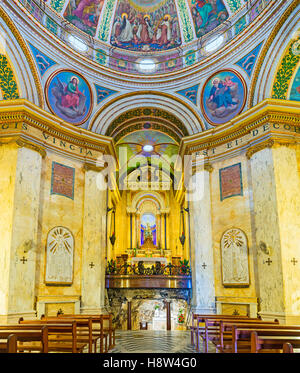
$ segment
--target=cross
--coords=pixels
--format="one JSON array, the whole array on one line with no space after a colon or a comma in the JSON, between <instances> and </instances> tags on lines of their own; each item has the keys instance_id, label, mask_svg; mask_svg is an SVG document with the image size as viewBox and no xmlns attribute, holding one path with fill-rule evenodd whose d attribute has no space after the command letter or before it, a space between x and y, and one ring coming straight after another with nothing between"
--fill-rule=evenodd
<instances>
[{"instance_id":1,"label":"cross","mask_svg":"<svg viewBox=\"0 0 300 373\"><path fill-rule=\"evenodd\" d=\"M298 263L298 262L294 257L291 261L295 267L296 263Z\"/></svg>"},{"instance_id":2,"label":"cross","mask_svg":"<svg viewBox=\"0 0 300 373\"><path fill-rule=\"evenodd\" d=\"M268 259L265 263L269 264L268 265L269 267L272 262L269 257Z\"/></svg>"},{"instance_id":3,"label":"cross","mask_svg":"<svg viewBox=\"0 0 300 373\"><path fill-rule=\"evenodd\" d=\"M202 266L204 268L204 270L207 266L204 262Z\"/></svg>"},{"instance_id":4,"label":"cross","mask_svg":"<svg viewBox=\"0 0 300 373\"><path fill-rule=\"evenodd\" d=\"M92 261L89 265L91 269L92 268L95 266L93 262Z\"/></svg>"},{"instance_id":5,"label":"cross","mask_svg":"<svg viewBox=\"0 0 300 373\"><path fill-rule=\"evenodd\" d=\"M23 258L19 260L23 262L24 265L27 260L23 255Z\"/></svg>"}]
</instances>

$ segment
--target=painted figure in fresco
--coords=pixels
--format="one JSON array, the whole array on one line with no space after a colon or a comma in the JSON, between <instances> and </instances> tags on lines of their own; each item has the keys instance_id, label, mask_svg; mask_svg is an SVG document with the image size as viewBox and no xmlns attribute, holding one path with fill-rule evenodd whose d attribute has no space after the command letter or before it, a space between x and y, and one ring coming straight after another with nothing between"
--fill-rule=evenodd
<instances>
[{"instance_id":1,"label":"painted figure in fresco","mask_svg":"<svg viewBox=\"0 0 300 373\"><path fill-rule=\"evenodd\" d=\"M164 45L167 45L172 39L172 27L170 21L170 15L166 15L165 14L163 22L158 26L157 36L156 34L157 43L161 46Z\"/></svg>"},{"instance_id":2,"label":"painted figure in fresco","mask_svg":"<svg viewBox=\"0 0 300 373\"><path fill-rule=\"evenodd\" d=\"M62 100L61 101L62 107L66 108L77 109L79 105L80 97L81 96L83 96L83 93L79 91L78 86L79 82L78 78L74 76L65 88L64 91L65 95L62 96Z\"/></svg>"},{"instance_id":3,"label":"painted figure in fresco","mask_svg":"<svg viewBox=\"0 0 300 373\"><path fill-rule=\"evenodd\" d=\"M204 0L197 0L196 3L196 9L198 12L201 18L202 22L199 28L202 28L207 24L209 16L213 9L212 5L206 1Z\"/></svg>"},{"instance_id":4,"label":"painted figure in fresco","mask_svg":"<svg viewBox=\"0 0 300 373\"><path fill-rule=\"evenodd\" d=\"M104 2L104 0L79 0L79 2L72 0L66 10L64 16L66 19L82 30L92 35L94 35L100 15Z\"/></svg>"},{"instance_id":5,"label":"painted figure in fresco","mask_svg":"<svg viewBox=\"0 0 300 373\"><path fill-rule=\"evenodd\" d=\"M59 78L57 78L57 82L52 89L52 93L56 100L55 106L65 115L71 119L74 119L84 114L86 110L86 100L85 91L81 92L78 88L79 83L79 79L74 75L67 84L61 82Z\"/></svg>"},{"instance_id":6,"label":"painted figure in fresco","mask_svg":"<svg viewBox=\"0 0 300 373\"><path fill-rule=\"evenodd\" d=\"M145 44L149 44L152 42L154 33L153 30L152 26L150 22L150 16L146 14L145 16L141 18L140 23L141 21L138 33L138 37L140 42Z\"/></svg>"},{"instance_id":7,"label":"painted figure in fresco","mask_svg":"<svg viewBox=\"0 0 300 373\"><path fill-rule=\"evenodd\" d=\"M148 13L142 12L139 8L134 5L138 1L119 0L111 35L111 44L119 47L127 49L147 51L167 49L181 45L181 40L177 15L177 11L172 0L156 0L152 6L151 2L147 0L149 11ZM161 5L159 8L157 4Z\"/></svg>"},{"instance_id":8,"label":"painted figure in fresco","mask_svg":"<svg viewBox=\"0 0 300 373\"><path fill-rule=\"evenodd\" d=\"M224 4L222 0L189 0L192 14L195 25L196 33L198 37L210 31L216 27L222 22L228 18L228 13Z\"/></svg>"},{"instance_id":9,"label":"painted figure in fresco","mask_svg":"<svg viewBox=\"0 0 300 373\"><path fill-rule=\"evenodd\" d=\"M212 114L219 116L227 116L229 111L235 110L239 102L238 98L236 97L237 83L233 83L231 76L226 76L224 80L220 80L219 78L215 78L212 83L212 87L210 91L208 102L208 107L212 110Z\"/></svg>"},{"instance_id":10,"label":"painted figure in fresco","mask_svg":"<svg viewBox=\"0 0 300 373\"><path fill-rule=\"evenodd\" d=\"M130 20L128 19L128 15L127 13L123 13L122 16L122 21L120 30L120 34L118 40L122 42L129 42L133 39L133 35L132 26Z\"/></svg>"}]
</instances>

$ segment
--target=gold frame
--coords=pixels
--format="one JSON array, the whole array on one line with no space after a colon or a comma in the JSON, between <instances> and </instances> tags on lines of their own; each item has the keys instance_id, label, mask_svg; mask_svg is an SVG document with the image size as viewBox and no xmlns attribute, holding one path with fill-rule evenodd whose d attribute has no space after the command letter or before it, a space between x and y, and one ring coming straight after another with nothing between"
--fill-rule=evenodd
<instances>
[{"instance_id":1,"label":"gold frame","mask_svg":"<svg viewBox=\"0 0 300 373\"><path fill-rule=\"evenodd\" d=\"M247 86L246 82L243 76L237 71L233 69L229 68L228 69L224 69L220 70L209 76L203 85L201 93L200 102L200 106L202 114L209 124L210 124L215 127L222 125L229 122L231 120L235 117L241 114L246 104L248 95ZM206 89L207 84L211 79L219 74L227 71L232 73L236 75L241 81L244 89L244 97L242 105L238 113L231 119L219 124L213 122L209 119L207 115L203 104L204 93L205 87Z\"/></svg>"},{"instance_id":2,"label":"gold frame","mask_svg":"<svg viewBox=\"0 0 300 373\"><path fill-rule=\"evenodd\" d=\"M48 107L53 115L63 120L57 113L55 113L50 104L48 94L48 90L51 83L55 77L56 76L61 73L66 72L71 73L75 75L78 75L87 85L89 89L90 95L90 102L91 100L90 107L88 111L88 112L84 118L80 123L73 123L69 121L66 120L64 121L68 123L75 126L79 126L87 122L91 115L93 108L94 100L93 91L90 84L86 78L80 73L72 69L58 69L49 76L45 85L44 89L46 101Z\"/></svg>"}]
</instances>

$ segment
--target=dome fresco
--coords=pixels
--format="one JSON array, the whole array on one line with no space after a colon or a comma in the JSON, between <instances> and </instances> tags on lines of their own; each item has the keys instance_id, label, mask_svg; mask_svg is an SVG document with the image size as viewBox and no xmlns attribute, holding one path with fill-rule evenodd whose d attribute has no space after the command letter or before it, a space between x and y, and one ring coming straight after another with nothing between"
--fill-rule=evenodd
<instances>
[{"instance_id":1,"label":"dome fresco","mask_svg":"<svg viewBox=\"0 0 300 373\"><path fill-rule=\"evenodd\" d=\"M254 0L250 2L246 0L156 0L152 1L142 0L46 0L46 6L42 5L36 1L30 0L30 13L49 31L66 44L92 61L116 71L137 74L164 74L195 65L213 54L236 37L253 21L264 11L270 0ZM26 6L28 0L15 0Z\"/></svg>"},{"instance_id":2,"label":"dome fresco","mask_svg":"<svg viewBox=\"0 0 300 373\"><path fill-rule=\"evenodd\" d=\"M172 0L157 0L153 1L139 0L117 0L113 3L117 2L112 20L105 25L106 28L110 28L110 43L114 46L135 51L152 51L168 49L179 47L182 44L178 11L179 8L188 18L184 20L190 24L184 27L191 28L192 23L194 27L193 37L200 37L216 28L229 17L228 8L233 12L238 9L244 4L244 0L230 1L226 5L223 0L184 0L184 2ZM104 0L66 0L67 6L62 14L64 18L75 26L89 35L101 39L101 36L96 34L100 18L104 5ZM51 6L57 10L57 2L51 1Z\"/></svg>"}]
</instances>

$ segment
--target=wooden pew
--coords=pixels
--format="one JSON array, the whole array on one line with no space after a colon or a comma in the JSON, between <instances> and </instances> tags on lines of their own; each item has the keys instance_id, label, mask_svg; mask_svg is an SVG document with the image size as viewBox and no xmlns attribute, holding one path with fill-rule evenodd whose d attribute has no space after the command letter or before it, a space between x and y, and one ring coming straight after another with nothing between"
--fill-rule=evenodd
<instances>
[{"instance_id":1,"label":"wooden pew","mask_svg":"<svg viewBox=\"0 0 300 373\"><path fill-rule=\"evenodd\" d=\"M238 353L244 352L249 353L251 349L251 332L255 331L259 331L259 333L265 333L269 332L271 334L275 333L296 332L300 331L300 326L291 326L275 324L273 325L264 324L248 325L242 324L232 325L232 330L231 347L224 346L223 352L227 352ZM230 341L227 342L230 344Z\"/></svg>"},{"instance_id":2,"label":"wooden pew","mask_svg":"<svg viewBox=\"0 0 300 373\"><path fill-rule=\"evenodd\" d=\"M102 338L106 338L108 333L109 339L109 344L107 348L106 347L106 352L111 349L115 347L115 328L113 327L112 316L111 314L105 315L88 315L78 314L80 315L74 314L61 314L57 317L64 318L69 318L82 319L87 317L91 317L92 318L92 322L96 324L100 324L100 329L97 329L93 328L93 332L97 331L101 334ZM100 346L100 352L102 352L103 347ZM100 342L103 344L102 339ZM105 340L106 345L107 345L107 341ZM107 322L107 326L104 324Z\"/></svg>"},{"instance_id":3,"label":"wooden pew","mask_svg":"<svg viewBox=\"0 0 300 373\"><path fill-rule=\"evenodd\" d=\"M55 317L42 317L41 322L54 323L64 323L70 321L76 322L77 328L77 342L88 343L88 352L91 353L93 352L93 345L94 347L94 352L97 353L97 341L102 339L101 333L97 332L93 332L93 319L87 315L82 318L77 318L71 317L67 318ZM67 342L69 338L65 338L64 341Z\"/></svg>"},{"instance_id":4,"label":"wooden pew","mask_svg":"<svg viewBox=\"0 0 300 373\"><path fill-rule=\"evenodd\" d=\"M279 352L283 351L283 344L288 343L295 348L300 348L300 330L269 330L261 331L263 330L251 331L251 353L274 352Z\"/></svg>"},{"instance_id":5,"label":"wooden pew","mask_svg":"<svg viewBox=\"0 0 300 373\"><path fill-rule=\"evenodd\" d=\"M283 353L294 353L293 346L289 343L284 343L283 348Z\"/></svg>"},{"instance_id":6,"label":"wooden pew","mask_svg":"<svg viewBox=\"0 0 300 373\"><path fill-rule=\"evenodd\" d=\"M19 344L17 344L17 351L22 352L25 350L23 343L28 343L39 342L40 346L40 352L45 353L49 353L48 340L48 327L44 326L38 329L30 328L22 328L17 325L0 325L0 339L7 339L10 335L14 334ZM13 341L12 343L14 343L14 339Z\"/></svg>"},{"instance_id":7,"label":"wooden pew","mask_svg":"<svg viewBox=\"0 0 300 373\"><path fill-rule=\"evenodd\" d=\"M259 323L264 322L260 319L254 319L250 318L236 317L237 318L231 317L227 318L227 316L217 317L201 317L203 316L197 318L197 328L196 332L197 338L197 350L199 350L200 342L200 337L202 338L204 347L204 352L208 353L208 342L210 341L214 343L218 348L220 341L223 337L221 334L220 323L228 321L230 323ZM268 323L274 323L272 322L265 322ZM199 325L204 324L205 325Z\"/></svg>"},{"instance_id":8,"label":"wooden pew","mask_svg":"<svg viewBox=\"0 0 300 373\"><path fill-rule=\"evenodd\" d=\"M17 337L15 334L11 334L6 338L6 342L0 342L0 353L17 353Z\"/></svg>"},{"instance_id":9,"label":"wooden pew","mask_svg":"<svg viewBox=\"0 0 300 373\"><path fill-rule=\"evenodd\" d=\"M63 323L60 322L56 323L51 321L31 320L24 320L20 317L18 327L23 328L39 330L46 326L48 331L48 350L52 352L61 352L78 353L82 353L87 344L86 342L84 343L77 339L77 325L76 321L67 320ZM28 351L39 351L41 347L38 345L31 344L23 347Z\"/></svg>"},{"instance_id":10,"label":"wooden pew","mask_svg":"<svg viewBox=\"0 0 300 373\"><path fill-rule=\"evenodd\" d=\"M194 345L195 345L195 336L197 336L198 324L199 317L204 319L208 318L213 319L224 319L222 318L231 319L235 319L233 320L240 319L249 319L249 316L226 315L206 314L208 315L202 314L203 315L197 314L193 314L192 317L192 325L190 325L191 335L191 344ZM198 350L198 338L196 338L196 347ZM196 320L196 325L195 323Z\"/></svg>"}]
</instances>

